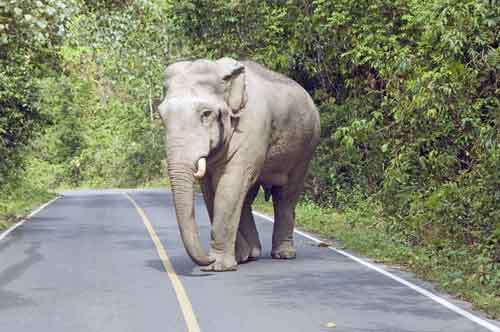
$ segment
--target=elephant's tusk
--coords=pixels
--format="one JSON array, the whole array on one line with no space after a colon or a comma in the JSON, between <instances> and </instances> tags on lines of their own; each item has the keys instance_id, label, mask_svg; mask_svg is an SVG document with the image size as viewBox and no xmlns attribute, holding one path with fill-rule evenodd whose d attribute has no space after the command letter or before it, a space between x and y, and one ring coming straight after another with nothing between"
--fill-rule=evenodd
<instances>
[{"instance_id":1,"label":"elephant's tusk","mask_svg":"<svg viewBox=\"0 0 500 332\"><path fill-rule=\"evenodd\" d=\"M197 167L198 169L196 173L194 175L195 178L200 179L205 175L206 171L206 159L204 158L200 158L198 161Z\"/></svg>"}]
</instances>

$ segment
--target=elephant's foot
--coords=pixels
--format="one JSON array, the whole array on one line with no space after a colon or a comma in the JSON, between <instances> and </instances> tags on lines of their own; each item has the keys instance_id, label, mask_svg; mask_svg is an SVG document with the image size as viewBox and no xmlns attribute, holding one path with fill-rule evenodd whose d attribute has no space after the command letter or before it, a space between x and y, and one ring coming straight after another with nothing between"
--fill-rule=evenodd
<instances>
[{"instance_id":1,"label":"elephant's foot","mask_svg":"<svg viewBox=\"0 0 500 332\"><path fill-rule=\"evenodd\" d=\"M253 244L240 234L238 235L236 243L235 254L237 262L241 264L250 261L254 261L259 258L261 254L261 250L260 243Z\"/></svg>"},{"instance_id":2,"label":"elephant's foot","mask_svg":"<svg viewBox=\"0 0 500 332\"><path fill-rule=\"evenodd\" d=\"M218 272L233 271L237 271L238 269L238 265L236 261L234 256L230 256L225 254L213 254L210 256L216 260L208 266L201 267L201 270L207 272Z\"/></svg>"},{"instance_id":3,"label":"elephant's foot","mask_svg":"<svg viewBox=\"0 0 500 332\"><path fill-rule=\"evenodd\" d=\"M246 242L240 241L242 242L237 242L236 247L235 254L237 262L241 264L249 260L250 252L251 250L249 246Z\"/></svg>"},{"instance_id":4,"label":"elephant's foot","mask_svg":"<svg viewBox=\"0 0 500 332\"><path fill-rule=\"evenodd\" d=\"M246 262L258 260L261 255L261 248L259 247L251 247L247 245L248 246L242 247L236 247L236 256L237 262L241 264Z\"/></svg>"},{"instance_id":5,"label":"elephant's foot","mask_svg":"<svg viewBox=\"0 0 500 332\"><path fill-rule=\"evenodd\" d=\"M238 235L236 239L236 259L239 264L259 259L262 250L260 244L259 239L255 240L251 238L250 239L245 237L240 233L238 231Z\"/></svg>"},{"instance_id":6,"label":"elephant's foot","mask_svg":"<svg viewBox=\"0 0 500 332\"><path fill-rule=\"evenodd\" d=\"M255 246L251 248L250 254L248 260L249 260L253 261L258 259L261 255L261 247L259 246Z\"/></svg>"},{"instance_id":7,"label":"elephant's foot","mask_svg":"<svg viewBox=\"0 0 500 332\"><path fill-rule=\"evenodd\" d=\"M291 242L282 242L277 248L272 250L271 253L271 257L275 259L295 259L296 257L296 252Z\"/></svg>"}]
</instances>

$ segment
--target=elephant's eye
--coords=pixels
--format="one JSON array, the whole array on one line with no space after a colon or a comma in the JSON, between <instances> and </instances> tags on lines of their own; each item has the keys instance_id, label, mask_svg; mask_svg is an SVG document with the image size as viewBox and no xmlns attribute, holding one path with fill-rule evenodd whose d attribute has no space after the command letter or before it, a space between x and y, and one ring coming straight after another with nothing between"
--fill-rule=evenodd
<instances>
[{"instance_id":1,"label":"elephant's eye","mask_svg":"<svg viewBox=\"0 0 500 332\"><path fill-rule=\"evenodd\" d=\"M202 121L206 121L209 120L213 113L213 111L206 109L201 112L201 117Z\"/></svg>"}]
</instances>

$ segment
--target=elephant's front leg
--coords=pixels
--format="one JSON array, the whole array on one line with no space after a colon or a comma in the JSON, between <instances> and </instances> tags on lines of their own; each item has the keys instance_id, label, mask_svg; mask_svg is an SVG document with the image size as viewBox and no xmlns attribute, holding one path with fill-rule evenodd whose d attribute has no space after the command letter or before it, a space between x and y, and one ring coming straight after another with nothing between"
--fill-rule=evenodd
<instances>
[{"instance_id":1,"label":"elephant's front leg","mask_svg":"<svg viewBox=\"0 0 500 332\"><path fill-rule=\"evenodd\" d=\"M228 172L221 176L216 186L214 203L213 220L211 234L211 257L215 259L215 262L208 266L202 268L203 271L232 271L237 270L237 262L235 256L235 245L242 208L248 189L249 181L244 175L232 172Z\"/></svg>"},{"instance_id":2,"label":"elephant's front leg","mask_svg":"<svg viewBox=\"0 0 500 332\"><path fill-rule=\"evenodd\" d=\"M238 232L236 240L236 249L235 254L237 262L240 263L244 262L248 260L252 251L250 246L246 239L241 230L243 222L243 215L245 215L245 209L246 201L243 209ZM201 182L201 186L211 226L213 222L214 212L214 198L215 194L212 183L212 178L208 174ZM213 231L211 235L214 233Z\"/></svg>"}]
</instances>

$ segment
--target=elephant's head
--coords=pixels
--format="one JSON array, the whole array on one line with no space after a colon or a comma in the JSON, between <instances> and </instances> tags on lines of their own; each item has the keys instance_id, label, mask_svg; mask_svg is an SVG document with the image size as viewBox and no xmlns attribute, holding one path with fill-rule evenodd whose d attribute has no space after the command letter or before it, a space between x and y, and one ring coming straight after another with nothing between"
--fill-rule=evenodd
<instances>
[{"instance_id":1,"label":"elephant's head","mask_svg":"<svg viewBox=\"0 0 500 332\"><path fill-rule=\"evenodd\" d=\"M186 249L191 258L199 265L209 265L211 261L202 248L198 236L197 227L195 222L193 202L194 198L193 187L195 179L201 179L207 173L207 161L213 156L214 152L220 150L229 139L231 131L231 118L239 117L243 111L246 103L245 80L245 67L240 63L230 58L224 58L217 61L200 60L179 62L167 67L165 85L165 98L158 107L166 129L166 143L168 166L168 171L173 192L176 213L182 238Z\"/></svg>"}]
</instances>

